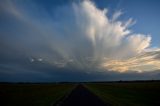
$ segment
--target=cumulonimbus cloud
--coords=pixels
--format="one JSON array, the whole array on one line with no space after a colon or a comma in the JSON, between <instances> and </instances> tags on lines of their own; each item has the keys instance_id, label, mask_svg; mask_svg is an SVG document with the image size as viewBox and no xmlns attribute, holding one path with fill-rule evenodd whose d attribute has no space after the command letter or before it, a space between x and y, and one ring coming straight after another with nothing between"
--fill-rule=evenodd
<instances>
[{"instance_id":1,"label":"cumulonimbus cloud","mask_svg":"<svg viewBox=\"0 0 160 106\"><path fill-rule=\"evenodd\" d=\"M28 7L24 6L19 6L17 2L12 3L11 1L4 3L4 6L0 6L6 13L13 17L18 23L16 24L21 24L23 28L16 29L15 33L14 31L5 36L7 38L6 42L9 43L10 47L15 49L20 52L24 52L32 62L40 60L55 67L63 68L68 67L79 69L90 69L94 68L122 72L131 71L136 71L141 72L151 70L149 71L160 69L160 59L155 57L160 54L160 50L153 50L150 47L151 39L151 35L140 34L138 33L133 33L128 27L132 25L135 22L130 19L124 22L117 19L122 15L122 12L118 11L114 13L112 18L108 18L108 9L106 8L102 10L97 8L95 4L88 0L83 0L85 1L71 3L69 4L54 8L54 11L48 12L44 9L36 5ZM150 51L148 52L148 48Z\"/></svg>"}]
</instances>

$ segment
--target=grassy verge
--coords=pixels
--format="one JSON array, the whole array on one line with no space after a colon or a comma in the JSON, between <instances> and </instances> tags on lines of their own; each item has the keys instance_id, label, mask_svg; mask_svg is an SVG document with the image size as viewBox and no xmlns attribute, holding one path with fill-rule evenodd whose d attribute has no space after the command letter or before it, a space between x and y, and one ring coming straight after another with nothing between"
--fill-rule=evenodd
<instances>
[{"instance_id":1,"label":"grassy verge","mask_svg":"<svg viewBox=\"0 0 160 106\"><path fill-rule=\"evenodd\" d=\"M55 102L66 94L70 92L74 86L73 84L0 84L0 90L1 106L49 106Z\"/></svg>"},{"instance_id":2,"label":"grassy verge","mask_svg":"<svg viewBox=\"0 0 160 106\"><path fill-rule=\"evenodd\" d=\"M114 106L160 106L160 100L159 102L160 94L160 82L143 82L141 83L98 83L100 84L96 83L89 84L85 85L94 93L107 103L108 103Z\"/></svg>"}]
</instances>

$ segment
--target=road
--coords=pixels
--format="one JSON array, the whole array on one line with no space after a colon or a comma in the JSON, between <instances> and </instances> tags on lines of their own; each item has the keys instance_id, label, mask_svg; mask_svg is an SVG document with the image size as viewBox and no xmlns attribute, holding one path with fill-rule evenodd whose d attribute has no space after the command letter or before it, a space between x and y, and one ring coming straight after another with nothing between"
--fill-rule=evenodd
<instances>
[{"instance_id":1,"label":"road","mask_svg":"<svg viewBox=\"0 0 160 106\"><path fill-rule=\"evenodd\" d=\"M78 85L70 94L69 96L68 94L68 97L62 101L62 102L55 106L109 106L106 104L99 98L86 88L82 85Z\"/></svg>"}]
</instances>

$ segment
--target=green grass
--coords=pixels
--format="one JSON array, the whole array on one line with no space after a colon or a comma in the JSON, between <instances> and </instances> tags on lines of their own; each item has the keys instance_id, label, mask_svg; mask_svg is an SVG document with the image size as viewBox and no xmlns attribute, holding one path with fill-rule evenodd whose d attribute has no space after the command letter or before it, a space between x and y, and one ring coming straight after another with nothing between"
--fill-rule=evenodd
<instances>
[{"instance_id":1,"label":"green grass","mask_svg":"<svg viewBox=\"0 0 160 106\"><path fill-rule=\"evenodd\" d=\"M94 93L107 103L108 103L114 106L160 106L160 82L143 82L139 83L98 83L100 84L96 83L89 84L85 85Z\"/></svg>"},{"instance_id":2,"label":"green grass","mask_svg":"<svg viewBox=\"0 0 160 106\"><path fill-rule=\"evenodd\" d=\"M0 95L1 101L0 105L3 106L49 106L55 102L66 94L70 92L73 89L74 85L72 84L0 84Z\"/></svg>"}]
</instances>

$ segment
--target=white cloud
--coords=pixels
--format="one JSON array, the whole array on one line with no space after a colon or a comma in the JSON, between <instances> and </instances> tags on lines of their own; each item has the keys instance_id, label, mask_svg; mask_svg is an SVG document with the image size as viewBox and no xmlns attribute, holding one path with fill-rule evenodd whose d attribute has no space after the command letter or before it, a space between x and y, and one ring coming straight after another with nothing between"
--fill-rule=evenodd
<instances>
[{"instance_id":1,"label":"white cloud","mask_svg":"<svg viewBox=\"0 0 160 106\"><path fill-rule=\"evenodd\" d=\"M34 8L30 8L31 12L24 6L19 7L15 8L16 5L10 4L9 8L5 7L15 18L22 20L24 30L17 32L20 32L17 40L20 41L21 45L20 47L25 51L26 51L28 56L38 58L40 57L44 59L46 63L56 66L61 67L73 67L79 69L101 67L102 69L118 71L128 71L130 70L145 71L147 67L150 70L154 70L159 69L159 64L160 60L155 60L153 55L147 56L142 54L147 54L146 50L150 49L151 35L137 34L131 33L131 30L127 27L129 27L135 23L131 18L125 22L118 20L118 17L122 14L121 10L114 13L111 19L107 16L108 10L107 8L102 10L97 8L91 1L88 0L66 5L56 8L53 13L47 13L45 9L41 9L42 12L37 10ZM12 47L16 48L17 46L14 42L10 42ZM39 14L39 17L35 16L33 13ZM23 12L19 10L22 8ZM40 58L39 61L43 61ZM11 9L14 8L14 11Z\"/></svg>"},{"instance_id":2,"label":"white cloud","mask_svg":"<svg viewBox=\"0 0 160 106\"><path fill-rule=\"evenodd\" d=\"M150 71L154 71L160 69L160 60L156 58L157 54L158 56L160 52L160 49L159 51L155 51L145 52L138 55L134 57L128 58L130 59L120 60L111 60L105 61L102 65L102 67L106 68L111 71L117 71L121 72L134 71L141 72Z\"/></svg>"},{"instance_id":3,"label":"white cloud","mask_svg":"<svg viewBox=\"0 0 160 106\"><path fill-rule=\"evenodd\" d=\"M115 21L123 14L122 11L117 11L113 14L112 18L112 21Z\"/></svg>"}]
</instances>

